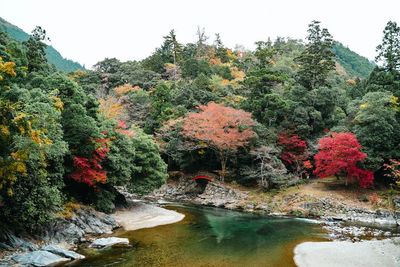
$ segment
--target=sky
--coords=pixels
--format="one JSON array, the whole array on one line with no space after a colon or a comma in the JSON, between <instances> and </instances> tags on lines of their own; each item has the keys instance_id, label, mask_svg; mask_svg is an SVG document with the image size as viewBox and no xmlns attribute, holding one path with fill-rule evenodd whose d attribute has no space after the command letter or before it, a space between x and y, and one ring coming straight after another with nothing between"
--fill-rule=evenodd
<instances>
[{"instance_id":1,"label":"sky","mask_svg":"<svg viewBox=\"0 0 400 267\"><path fill-rule=\"evenodd\" d=\"M211 43L216 33L220 33L222 40L226 46L233 47L238 44L253 50L255 41L273 39L278 36L304 39L307 34L307 25L313 20L318 20L328 29L335 39L346 45L354 51L370 59L375 58L375 49L382 39L382 32L388 20L393 20L400 24L400 0L241 0L145 0L139 1L127 0L0 0L0 16L29 33L38 25L46 29L52 45L65 57L83 64L88 68L107 57L115 57L121 60L140 60L150 55L162 42L164 37L171 29L175 29L179 41L183 43L195 42L197 26L204 27Z\"/></svg>"}]
</instances>

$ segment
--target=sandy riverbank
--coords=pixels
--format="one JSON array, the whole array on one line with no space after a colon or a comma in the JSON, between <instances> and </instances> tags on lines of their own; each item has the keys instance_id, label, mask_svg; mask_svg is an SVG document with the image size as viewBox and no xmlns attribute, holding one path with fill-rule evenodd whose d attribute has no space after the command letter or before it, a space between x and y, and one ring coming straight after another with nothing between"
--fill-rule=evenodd
<instances>
[{"instance_id":1,"label":"sandy riverbank","mask_svg":"<svg viewBox=\"0 0 400 267\"><path fill-rule=\"evenodd\" d=\"M307 242L300 244L295 248L294 253L295 253L294 260L297 266L302 267L374 267L379 266L392 267L396 267L400 266L400 238L377 241L366 241L353 243L348 241L338 242Z\"/></svg>"},{"instance_id":2,"label":"sandy riverbank","mask_svg":"<svg viewBox=\"0 0 400 267\"><path fill-rule=\"evenodd\" d=\"M114 213L113 216L118 223L126 230L135 230L143 228L149 228L161 225L170 224L182 221L185 215L177 212L152 205L139 202L134 202L132 206L127 209L119 210Z\"/></svg>"}]
</instances>

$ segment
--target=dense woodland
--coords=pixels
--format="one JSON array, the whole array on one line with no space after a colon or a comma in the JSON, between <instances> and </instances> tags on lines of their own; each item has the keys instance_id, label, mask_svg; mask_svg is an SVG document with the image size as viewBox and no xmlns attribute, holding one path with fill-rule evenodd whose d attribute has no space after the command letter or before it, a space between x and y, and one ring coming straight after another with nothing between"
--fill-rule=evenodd
<instances>
[{"instance_id":1,"label":"dense woodland","mask_svg":"<svg viewBox=\"0 0 400 267\"><path fill-rule=\"evenodd\" d=\"M166 182L169 170L187 173L205 171L217 173L221 180L267 190L294 185L314 178L335 176L350 184L349 188L382 186L396 190L400 185L400 114L399 110L400 82L400 27L394 22L389 22L383 32L382 43L377 46L376 67L361 57L355 57L349 49L336 42L320 22L314 21L309 26L306 41L283 38L256 42L256 50L250 51L239 47L231 49L225 46L220 35L210 38L203 29L198 29L195 43L182 44L173 30L165 36L162 44L148 57L141 61L122 62L114 58L108 58L96 64L92 70L80 70L66 74L47 63L45 42L48 38L44 29L37 27L26 41L20 42L0 31L0 221L33 229L65 213L67 203L80 202L90 205L101 211L110 212L123 200L115 187L122 186L135 193L146 194Z\"/></svg>"}]
</instances>

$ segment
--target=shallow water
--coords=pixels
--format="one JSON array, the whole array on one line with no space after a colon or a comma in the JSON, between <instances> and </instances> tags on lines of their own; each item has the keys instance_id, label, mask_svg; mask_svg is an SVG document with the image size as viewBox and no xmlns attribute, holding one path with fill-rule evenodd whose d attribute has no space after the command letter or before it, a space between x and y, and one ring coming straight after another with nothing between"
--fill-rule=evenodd
<instances>
[{"instance_id":1,"label":"shallow water","mask_svg":"<svg viewBox=\"0 0 400 267\"><path fill-rule=\"evenodd\" d=\"M168 208L186 214L185 219L178 223L133 231L120 231L114 234L115 236L128 237L133 247L117 247L100 250L94 250L82 247L79 252L88 256L85 260L72 263L67 266L169 266L173 267L184 266L295 266L293 260L293 248L298 244L305 241L317 241L326 240L325 234L319 225L305 221L289 218L275 218L214 208L183 206L169 206Z\"/></svg>"}]
</instances>

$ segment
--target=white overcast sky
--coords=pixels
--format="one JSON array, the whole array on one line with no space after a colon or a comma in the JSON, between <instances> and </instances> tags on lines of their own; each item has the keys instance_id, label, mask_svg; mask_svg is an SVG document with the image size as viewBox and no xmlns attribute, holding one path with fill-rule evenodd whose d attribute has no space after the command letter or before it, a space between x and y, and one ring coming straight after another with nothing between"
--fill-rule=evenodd
<instances>
[{"instance_id":1,"label":"white overcast sky","mask_svg":"<svg viewBox=\"0 0 400 267\"><path fill-rule=\"evenodd\" d=\"M252 48L255 41L278 37L305 38L308 23L314 19L322 21L336 40L340 41L358 53L371 59L375 57L375 48L381 40L383 28L388 20L393 20L400 24L400 0L241 0L145 0L141 1L123 0L0 0L0 16L29 33L38 24L46 29L53 45L63 56L79 62L89 67L106 57L115 57L121 60L139 60L147 56L162 43L162 37L174 28L180 41L185 43L194 41L197 26L204 27L212 42L215 33L220 33L224 44L232 48L237 44L243 45L247 48Z\"/></svg>"}]
</instances>

